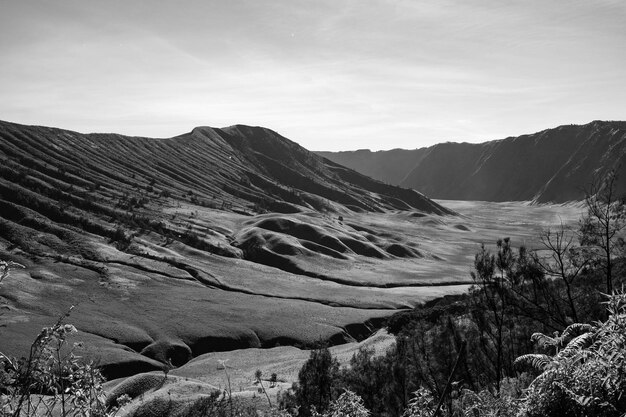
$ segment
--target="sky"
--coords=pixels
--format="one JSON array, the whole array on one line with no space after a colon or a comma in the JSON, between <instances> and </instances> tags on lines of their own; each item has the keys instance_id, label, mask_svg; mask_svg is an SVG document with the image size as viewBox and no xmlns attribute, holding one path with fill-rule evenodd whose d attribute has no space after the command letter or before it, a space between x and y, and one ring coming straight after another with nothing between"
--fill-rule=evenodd
<instances>
[{"instance_id":1,"label":"sky","mask_svg":"<svg viewBox=\"0 0 626 417\"><path fill-rule=\"evenodd\" d=\"M530 133L564 124L583 124L595 120L626 120L626 1L620 0L359 0L0 0L0 119L17 123L53 126L83 132L113 132L136 136L169 137L188 132L197 126L223 127L238 124L268 127L312 150L412 149L447 141L479 142Z\"/></svg>"}]
</instances>

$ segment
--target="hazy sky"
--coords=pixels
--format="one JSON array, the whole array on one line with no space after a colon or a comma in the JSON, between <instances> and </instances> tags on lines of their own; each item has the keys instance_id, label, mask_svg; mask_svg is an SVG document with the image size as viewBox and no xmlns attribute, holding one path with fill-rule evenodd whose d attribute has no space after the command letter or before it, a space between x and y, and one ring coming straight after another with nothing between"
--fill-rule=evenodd
<instances>
[{"instance_id":1,"label":"hazy sky","mask_svg":"<svg viewBox=\"0 0 626 417\"><path fill-rule=\"evenodd\" d=\"M626 120L626 0L283 0L196 0L192 1L90 0L0 0L0 119L27 124L47 125L87 132L110 132L168 138L201 125L220 127L239 123L269 127L311 150L416 148L444 141L482 141L533 132L558 125L603 120Z\"/></svg>"}]
</instances>

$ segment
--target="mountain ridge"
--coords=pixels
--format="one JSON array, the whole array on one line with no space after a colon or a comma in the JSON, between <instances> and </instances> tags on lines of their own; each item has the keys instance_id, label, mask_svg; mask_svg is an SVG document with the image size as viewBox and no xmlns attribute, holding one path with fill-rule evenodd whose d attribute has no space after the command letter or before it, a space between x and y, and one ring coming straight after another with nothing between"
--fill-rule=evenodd
<instances>
[{"instance_id":1,"label":"mountain ridge","mask_svg":"<svg viewBox=\"0 0 626 417\"><path fill-rule=\"evenodd\" d=\"M383 181L417 189L433 198L459 200L508 201L533 201L538 203L578 201L585 197L584 190L595 177L602 177L611 169L623 171L626 151L626 121L594 121L583 125L564 125L534 133L479 143L447 142L420 149L401 151L397 150L366 153L362 151L336 153L318 152L325 157L374 176ZM623 175L618 175L619 179L617 186L619 192L626 192L626 181ZM398 166L411 166L404 176L397 174ZM406 158L398 164L394 155Z\"/></svg>"},{"instance_id":2,"label":"mountain ridge","mask_svg":"<svg viewBox=\"0 0 626 417\"><path fill-rule=\"evenodd\" d=\"M111 152L119 152L119 156L128 158L127 151L143 151L147 157L152 152L159 153L157 162L144 161L138 166L120 164L125 171L142 170L142 175L148 175L147 169L153 171L157 168L162 169L168 154L186 158L190 161L189 170L196 171L201 168L220 176L231 204L238 204L242 210L251 203L270 203L270 199L289 204L300 204L304 207L311 207L311 198L296 195L286 188L305 187L301 191L307 194L322 193L321 197L326 198L332 202L344 203L353 208L367 211L374 210L412 208L438 211L444 214L448 211L411 190L404 190L373 181L362 175L339 167L334 163L326 163L321 159L295 143L267 128L236 125L220 129L203 126L195 128L191 131L171 138L151 138L113 134L91 133L87 134L42 126L29 126L0 121L0 128L5 136L11 131L43 135L52 146L63 147L63 138L86 151L88 156L111 163ZM191 179L184 172L172 173L167 170L166 176L178 183L179 189L189 185ZM88 142L91 147L106 151L96 155L79 142ZM215 181L202 184L206 191L217 191ZM259 194L263 186L269 186L267 179L274 183L269 194ZM356 182L356 187L344 186L347 177ZM411 202L407 205L396 202L398 198L405 198ZM63 157L59 160L69 164L76 163ZM221 158L223 166L217 167L216 158ZM306 175L299 175L294 169L302 170ZM288 185L281 184L280 180L292 182ZM144 149L150 142L154 149ZM246 135L253 135L255 140L249 140ZM176 145L182 145L182 149L175 149ZM359 198L350 197L355 192ZM384 195L369 195L373 192ZM202 154L212 152L212 156ZM198 149L202 145L207 149ZM28 149L33 149L31 142Z\"/></svg>"},{"instance_id":3,"label":"mountain ridge","mask_svg":"<svg viewBox=\"0 0 626 417\"><path fill-rule=\"evenodd\" d=\"M114 378L162 368L170 360L176 367L205 352L291 344L309 346L320 340L336 344L366 337L390 314L446 292L464 290L467 279L456 275L433 277L422 272L432 264L445 266L440 256L422 247L418 236L404 237L392 224L429 221L459 223L455 213L413 190L387 185L317 156L270 129L238 125L220 129L201 126L176 137L156 139L99 133L84 134L62 129L0 122L0 258L24 265L0 284L0 351L17 357L26 351L41 329L75 306L70 321L78 328L77 340L85 341L81 356L98 361L107 377ZM376 214L384 217L372 225L362 220Z\"/></svg>"}]
</instances>

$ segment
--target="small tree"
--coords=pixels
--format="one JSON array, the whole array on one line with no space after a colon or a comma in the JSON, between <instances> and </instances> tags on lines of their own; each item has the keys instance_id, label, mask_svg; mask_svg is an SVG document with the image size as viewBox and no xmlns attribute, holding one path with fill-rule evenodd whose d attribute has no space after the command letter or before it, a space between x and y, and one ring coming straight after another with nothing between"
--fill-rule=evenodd
<instances>
[{"instance_id":1,"label":"small tree","mask_svg":"<svg viewBox=\"0 0 626 417\"><path fill-rule=\"evenodd\" d=\"M587 212L581 221L580 230L580 245L589 248L594 261L604 269L606 280L606 294L612 294L614 287L613 279L614 273L614 260L616 256L622 255L626 246L621 232L626 228L626 205L624 199L619 197L616 190L617 180L616 172L612 169L602 181L595 179L586 191L585 203Z\"/></svg>"},{"instance_id":2,"label":"small tree","mask_svg":"<svg viewBox=\"0 0 626 417\"><path fill-rule=\"evenodd\" d=\"M333 358L328 348L311 351L310 357L305 363L301 369L298 376L298 384L295 389L296 397L299 407L299 415L305 417L311 416L311 408L314 408L317 412L322 413L327 410L333 395L334 383L337 377L339 370L339 365L337 360Z\"/></svg>"},{"instance_id":3,"label":"small tree","mask_svg":"<svg viewBox=\"0 0 626 417\"><path fill-rule=\"evenodd\" d=\"M578 322L579 319L573 292L573 287L575 282L589 262L588 259L581 255L581 250L574 243L574 235L566 231L565 227L562 224L559 229L555 230L548 229L540 235L541 242L545 250L548 251L548 256L537 263L546 275L560 280L564 285L571 316L574 322Z\"/></svg>"},{"instance_id":4,"label":"small tree","mask_svg":"<svg viewBox=\"0 0 626 417\"><path fill-rule=\"evenodd\" d=\"M473 297L471 301L475 303L473 310L475 321L483 324L480 329L484 340L483 347L488 358L492 358L496 393L500 391L500 381L503 377L504 367L504 357L505 335L507 328L506 324L509 307L508 303L509 299L505 279L511 267L513 257L509 238L497 240L498 251L495 256L485 249L484 244L475 256L474 269L471 274L475 284L471 290Z\"/></svg>"},{"instance_id":5,"label":"small tree","mask_svg":"<svg viewBox=\"0 0 626 417\"><path fill-rule=\"evenodd\" d=\"M491 254L483 245L475 257L474 270L471 274L475 284L470 291L471 318L477 329L477 347L481 350L484 361L484 370L474 369L482 373L486 373L494 385L493 394L499 394L502 378L514 374L513 361L525 348L529 325L540 325L559 329L563 328L566 322L561 306L563 302L557 295L550 280L546 280L536 255L522 246L515 252L508 237L497 241L497 253Z\"/></svg>"},{"instance_id":6,"label":"small tree","mask_svg":"<svg viewBox=\"0 0 626 417\"><path fill-rule=\"evenodd\" d=\"M271 401L267 392L268 391L266 391L261 378L262 378L262 371L259 369L258 368L255 372L255 377L256 381L260 384L262 391L265 395L267 399L269 406L272 407Z\"/></svg>"}]
</instances>

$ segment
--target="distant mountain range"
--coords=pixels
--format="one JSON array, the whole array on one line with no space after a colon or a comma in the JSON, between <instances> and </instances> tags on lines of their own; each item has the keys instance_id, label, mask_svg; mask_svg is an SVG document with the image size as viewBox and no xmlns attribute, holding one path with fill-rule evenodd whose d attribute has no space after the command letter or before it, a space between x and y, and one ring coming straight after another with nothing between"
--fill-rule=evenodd
<instances>
[{"instance_id":1,"label":"distant mountain range","mask_svg":"<svg viewBox=\"0 0 626 417\"><path fill-rule=\"evenodd\" d=\"M565 125L535 133L476 144L447 142L424 148L409 150L398 149L375 152L364 150L345 152L316 152L328 159L385 182L415 189L432 198L460 200L553 202L558 203L584 199L584 189L594 177L601 177L613 168L619 170L617 188L620 193L626 193L626 167L624 163L626 151L626 121L595 121L585 125Z\"/></svg>"}]
</instances>

